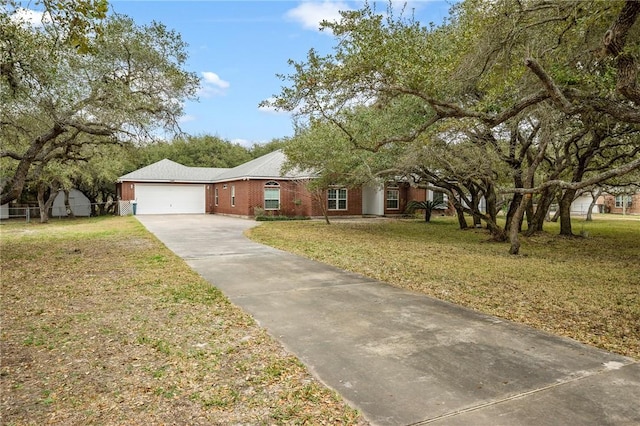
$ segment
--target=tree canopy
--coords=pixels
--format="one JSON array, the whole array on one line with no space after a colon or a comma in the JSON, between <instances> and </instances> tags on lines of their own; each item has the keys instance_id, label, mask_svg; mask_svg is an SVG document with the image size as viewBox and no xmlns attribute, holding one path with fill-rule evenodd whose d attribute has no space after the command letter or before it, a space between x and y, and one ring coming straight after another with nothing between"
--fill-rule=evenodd
<instances>
[{"instance_id":1,"label":"tree canopy","mask_svg":"<svg viewBox=\"0 0 640 426\"><path fill-rule=\"evenodd\" d=\"M465 0L452 8L449 18L441 25L424 26L410 17L381 14L366 3L361 10L341 12L341 20L322 24L337 38L333 53L323 56L310 49L306 61L291 63L295 73L282 77L287 84L271 105L296 113L303 124L297 137L304 139L322 122L341 134L341 150L335 150L336 142L316 138L316 158L336 158L336 165L349 164L340 158L360 158L374 176L405 176L441 186L459 197L456 207L485 221L497 239L505 239L509 230L514 254L518 251L517 233L527 210L531 230L542 225L539 216L534 224L533 204L548 207L556 198L565 213L561 233L571 234L569 206L577 191L640 168L640 101L638 83L640 42L639 1L497 1ZM507 228L499 228L494 217L503 202L508 204ZM295 164L298 150L310 150L303 142L293 145L288 153ZM487 212L479 211L474 199L487 198ZM342 169L345 177L354 169L352 165Z\"/></svg>"},{"instance_id":2,"label":"tree canopy","mask_svg":"<svg viewBox=\"0 0 640 426\"><path fill-rule=\"evenodd\" d=\"M86 27L86 52L58 37L58 29L52 22L36 27L15 20L12 13L3 10L0 14L0 41L3 45L0 60L0 101L3 106L0 113L2 147L0 153L3 183L0 204L18 198L31 172L45 169L49 162L87 161L88 145L115 144L137 144L154 139L160 130L174 132L178 130L178 119L182 114L183 100L195 97L199 79L192 73L185 71L186 45L178 34L157 23L139 27L128 17L116 15L105 19L98 32Z\"/></svg>"}]
</instances>

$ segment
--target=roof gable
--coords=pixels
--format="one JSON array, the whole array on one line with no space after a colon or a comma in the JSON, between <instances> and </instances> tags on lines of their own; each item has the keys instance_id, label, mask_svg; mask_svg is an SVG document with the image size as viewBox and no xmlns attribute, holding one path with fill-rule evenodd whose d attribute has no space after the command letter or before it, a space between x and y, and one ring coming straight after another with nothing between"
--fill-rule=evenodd
<instances>
[{"instance_id":1,"label":"roof gable","mask_svg":"<svg viewBox=\"0 0 640 426\"><path fill-rule=\"evenodd\" d=\"M280 149L230 169L224 168L189 167L167 159L162 160L122 176L116 181L159 182L207 183L248 179L303 179L315 177L313 173L307 171L303 172L295 170L283 175L281 171L286 161L286 156Z\"/></svg>"},{"instance_id":2,"label":"roof gable","mask_svg":"<svg viewBox=\"0 0 640 426\"><path fill-rule=\"evenodd\" d=\"M221 173L215 178L215 182L244 179L285 179L308 178L314 176L308 172L292 171L283 176L282 172L282 168L286 161L286 155L281 150L277 150L245 163Z\"/></svg>"},{"instance_id":3,"label":"roof gable","mask_svg":"<svg viewBox=\"0 0 640 426\"><path fill-rule=\"evenodd\" d=\"M122 176L118 180L118 182L126 181L173 182L212 182L216 176L230 169L222 168L194 167L185 166L168 159L164 159L157 162Z\"/></svg>"}]
</instances>

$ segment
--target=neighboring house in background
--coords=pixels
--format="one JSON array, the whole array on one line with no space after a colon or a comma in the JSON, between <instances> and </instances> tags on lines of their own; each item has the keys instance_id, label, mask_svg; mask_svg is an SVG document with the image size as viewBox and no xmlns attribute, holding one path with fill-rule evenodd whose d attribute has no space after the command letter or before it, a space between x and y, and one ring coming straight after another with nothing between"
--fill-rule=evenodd
<instances>
[{"instance_id":1,"label":"neighboring house in background","mask_svg":"<svg viewBox=\"0 0 640 426\"><path fill-rule=\"evenodd\" d=\"M605 212L617 214L640 214L640 191L636 191L636 193L632 195L620 195L604 194L602 197L605 208Z\"/></svg>"},{"instance_id":2,"label":"neighboring house in background","mask_svg":"<svg viewBox=\"0 0 640 426\"><path fill-rule=\"evenodd\" d=\"M589 208L593 200L593 196L588 192L582 194L575 198L571 205L570 209L570 215L581 216L587 216ZM602 196L600 196L597 201L592 210L592 213L602 213L604 208L604 202Z\"/></svg>"},{"instance_id":3,"label":"neighboring house in background","mask_svg":"<svg viewBox=\"0 0 640 426\"><path fill-rule=\"evenodd\" d=\"M88 217L91 215L90 200L80 191L72 188L69 192L69 204L74 215L78 217ZM29 217L26 210L30 210L30 215L32 218L37 211L37 207L33 207L33 203L29 204L16 204L12 201L11 205L7 204L0 206L0 219L19 218ZM65 196L64 191L60 190L56 196L52 205L50 217L67 217L68 215L64 200Z\"/></svg>"},{"instance_id":4,"label":"neighboring house in background","mask_svg":"<svg viewBox=\"0 0 640 426\"><path fill-rule=\"evenodd\" d=\"M281 169L287 158L282 151L275 151L233 168L227 169L188 167L165 159L120 177L117 182L117 194L120 201L136 201L137 214L165 214L208 213L234 215L247 217L256 215L256 208L277 215L318 217L323 215L320 201L309 192L306 184L315 176L304 172L293 172L282 176ZM330 216L393 215L403 214L409 200L426 200L427 190L410 187L407 183L386 184L383 188L372 186L359 188L333 187L322 193L321 198Z\"/></svg>"},{"instance_id":5,"label":"neighboring house in background","mask_svg":"<svg viewBox=\"0 0 640 426\"><path fill-rule=\"evenodd\" d=\"M76 189L71 189L69 192L69 205L74 215L78 217L88 217L91 215L90 200L80 191ZM61 190L55 198L52 206L51 217L64 217L68 216L67 209L65 205L65 196L64 191Z\"/></svg>"}]
</instances>

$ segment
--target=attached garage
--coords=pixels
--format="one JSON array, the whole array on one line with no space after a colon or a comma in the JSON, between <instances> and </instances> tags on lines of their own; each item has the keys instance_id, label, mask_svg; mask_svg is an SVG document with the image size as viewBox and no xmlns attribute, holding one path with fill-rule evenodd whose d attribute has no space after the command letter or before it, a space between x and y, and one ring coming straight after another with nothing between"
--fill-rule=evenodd
<instances>
[{"instance_id":1,"label":"attached garage","mask_svg":"<svg viewBox=\"0 0 640 426\"><path fill-rule=\"evenodd\" d=\"M228 169L185 166L167 159L160 161L132 172L119 178L116 185L116 189L120 207L120 215L133 214L132 203L136 203L136 214L203 214L213 212L213 198L212 183L215 177Z\"/></svg>"},{"instance_id":2,"label":"attached garage","mask_svg":"<svg viewBox=\"0 0 640 426\"><path fill-rule=\"evenodd\" d=\"M163 184L137 183L135 186L135 199L137 203L137 214L201 214L205 213L205 201L206 197L204 184Z\"/></svg>"}]
</instances>

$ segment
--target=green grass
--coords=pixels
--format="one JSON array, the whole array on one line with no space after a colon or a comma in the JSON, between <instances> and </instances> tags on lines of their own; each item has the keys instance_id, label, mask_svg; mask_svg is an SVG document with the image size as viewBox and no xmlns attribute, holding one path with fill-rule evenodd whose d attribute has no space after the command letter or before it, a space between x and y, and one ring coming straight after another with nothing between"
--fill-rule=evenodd
<instances>
[{"instance_id":1,"label":"green grass","mask_svg":"<svg viewBox=\"0 0 640 426\"><path fill-rule=\"evenodd\" d=\"M309 424L319 424L330 418L344 419L343 424L361 424L361 417L334 393L316 382L297 359L289 354L248 316L167 249L132 217L53 220L48 224L5 222L0 223L2 296L0 303L2 329L0 340L2 357L0 389L2 424L280 424L281 410L300 415L289 422L299 424L303 414Z\"/></svg>"},{"instance_id":2,"label":"green grass","mask_svg":"<svg viewBox=\"0 0 640 426\"><path fill-rule=\"evenodd\" d=\"M434 297L574 339L625 355L640 358L640 220L596 220L590 223L577 219L573 222L574 232L585 237L565 238L557 236L558 224L546 223L546 232L522 240L521 256L508 255L508 244L491 242L488 233L481 229L458 230L456 219L436 216L430 224L420 220L335 221L330 226L319 221L264 224L249 231L248 235L254 240L384 281L396 286L424 293Z\"/></svg>"}]
</instances>

